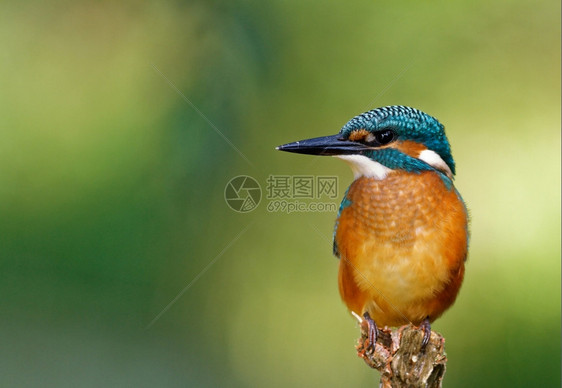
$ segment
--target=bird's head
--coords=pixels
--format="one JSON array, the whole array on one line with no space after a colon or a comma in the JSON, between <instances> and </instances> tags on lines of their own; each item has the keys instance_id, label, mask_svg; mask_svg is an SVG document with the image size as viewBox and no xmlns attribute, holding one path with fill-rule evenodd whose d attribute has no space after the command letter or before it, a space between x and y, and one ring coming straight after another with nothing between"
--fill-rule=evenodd
<instances>
[{"instance_id":1,"label":"bird's head","mask_svg":"<svg viewBox=\"0 0 562 388\"><path fill-rule=\"evenodd\" d=\"M432 170L437 171L452 179L455 173L455 165L443 125L434 118L416 109L404 106L387 106L366 112L353 118L343 126L339 133L335 135L304 140L279 146L278 150L305 154L334 156L344 160L350 164L356 178L363 176L384 179L390 171L402 170L413 172Z\"/></svg>"}]
</instances>

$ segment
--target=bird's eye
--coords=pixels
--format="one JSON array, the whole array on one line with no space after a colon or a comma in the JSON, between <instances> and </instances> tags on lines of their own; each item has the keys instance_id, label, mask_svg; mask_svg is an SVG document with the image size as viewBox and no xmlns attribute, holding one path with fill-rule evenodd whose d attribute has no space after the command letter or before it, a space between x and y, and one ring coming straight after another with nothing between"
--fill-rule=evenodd
<instances>
[{"instance_id":1,"label":"bird's eye","mask_svg":"<svg viewBox=\"0 0 562 388\"><path fill-rule=\"evenodd\" d=\"M383 130L377 131L373 133L366 139L367 143L374 145L379 146L385 145L391 142L395 139L395 132L389 129L385 129L387 130Z\"/></svg>"}]
</instances>

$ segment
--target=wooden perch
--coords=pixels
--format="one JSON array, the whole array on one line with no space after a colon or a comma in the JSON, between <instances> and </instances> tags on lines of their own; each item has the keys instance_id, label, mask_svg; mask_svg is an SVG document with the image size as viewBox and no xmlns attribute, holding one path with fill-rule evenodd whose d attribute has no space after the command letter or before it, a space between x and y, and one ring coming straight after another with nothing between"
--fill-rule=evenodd
<instances>
[{"instance_id":1,"label":"wooden perch","mask_svg":"<svg viewBox=\"0 0 562 388\"><path fill-rule=\"evenodd\" d=\"M429 342L426 347L422 350L423 329L410 325L403 326L395 330L379 329L379 334L373 351L369 349L368 328L368 323L364 319L361 324L361 336L356 347L359 356L371 367L378 370L381 374L380 387L385 388L407 387L412 388L424 387L433 388L441 387L443 377L445 372L447 359L444 349L445 339L438 333L432 331Z\"/></svg>"}]
</instances>

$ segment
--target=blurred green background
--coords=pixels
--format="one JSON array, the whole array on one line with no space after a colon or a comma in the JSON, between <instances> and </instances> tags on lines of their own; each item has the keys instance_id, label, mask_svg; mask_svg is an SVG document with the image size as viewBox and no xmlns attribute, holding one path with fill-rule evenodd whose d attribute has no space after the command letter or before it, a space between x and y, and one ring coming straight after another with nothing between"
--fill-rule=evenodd
<instances>
[{"instance_id":1,"label":"blurred green background","mask_svg":"<svg viewBox=\"0 0 562 388\"><path fill-rule=\"evenodd\" d=\"M353 178L347 166L334 159L275 153L274 146L299 139L336 133L349 118L368 109L395 103L416 107L435 116L446 125L458 168L457 186L472 212L472 241L465 282L455 306L433 325L446 336L449 361L444 385L452 387L499 386L560 386L560 3L555 1L447 2L298 2L270 1L157 2L143 5L132 2L4 2L0 7L0 267L0 385L8 387L189 386L377 386L379 377L354 354L358 327L339 299L337 288L337 260L330 254L334 212L270 213L265 198L253 213L237 214L224 204L224 187L232 177L243 174L255 177L265 190L268 175L339 175L339 199Z\"/></svg>"}]
</instances>

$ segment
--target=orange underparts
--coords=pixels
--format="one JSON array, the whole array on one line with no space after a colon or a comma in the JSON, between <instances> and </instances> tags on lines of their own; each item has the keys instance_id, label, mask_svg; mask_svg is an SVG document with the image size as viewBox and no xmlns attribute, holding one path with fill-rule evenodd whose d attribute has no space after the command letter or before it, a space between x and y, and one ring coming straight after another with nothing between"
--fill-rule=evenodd
<instances>
[{"instance_id":1,"label":"orange underparts","mask_svg":"<svg viewBox=\"0 0 562 388\"><path fill-rule=\"evenodd\" d=\"M349 309L359 314L368 312L379 326L396 326L409 323L418 324L428 316L431 322L441 315L455 300L464 276L464 264L467 253L467 214L464 206L454 189L448 189L438 174L430 171L419 173L398 172L394 171L382 180L362 177L353 182L347 194L350 204L341 211L335 238L340 255L339 286L341 297Z\"/></svg>"}]
</instances>

